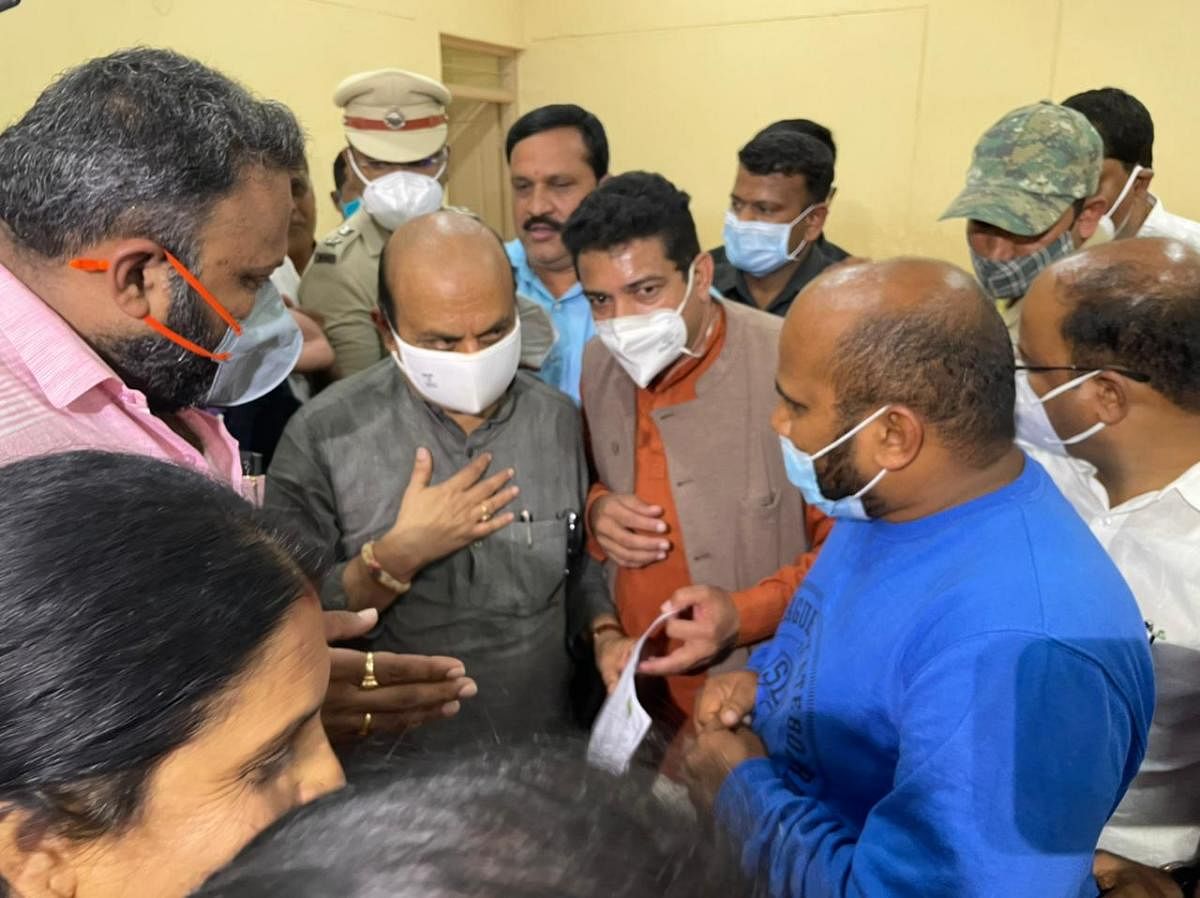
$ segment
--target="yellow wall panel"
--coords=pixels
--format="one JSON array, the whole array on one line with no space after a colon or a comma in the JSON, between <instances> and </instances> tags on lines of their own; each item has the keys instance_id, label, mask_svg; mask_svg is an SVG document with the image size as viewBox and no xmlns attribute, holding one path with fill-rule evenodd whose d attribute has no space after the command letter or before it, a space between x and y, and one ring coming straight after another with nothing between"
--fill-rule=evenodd
<instances>
[{"instance_id":1,"label":"yellow wall panel","mask_svg":"<svg viewBox=\"0 0 1200 898\"><path fill-rule=\"evenodd\" d=\"M331 160L345 144L332 96L336 83L353 72L391 66L411 69L435 77L440 77L440 32L501 44L518 43L523 28L519 0L292 0L28 0L19 7L0 15L0 126L23 113L55 74L90 57L135 44L171 47L202 60L237 78L257 93L286 102L297 114L310 137L309 157L318 194L319 234L334 227L339 218L327 196L332 187Z\"/></svg>"}]
</instances>

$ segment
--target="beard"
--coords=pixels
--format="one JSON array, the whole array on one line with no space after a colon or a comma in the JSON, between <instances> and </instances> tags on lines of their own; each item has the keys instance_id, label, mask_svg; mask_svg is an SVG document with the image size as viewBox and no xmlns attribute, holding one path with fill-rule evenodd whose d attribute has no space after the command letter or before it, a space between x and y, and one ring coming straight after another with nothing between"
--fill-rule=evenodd
<instances>
[{"instance_id":1,"label":"beard","mask_svg":"<svg viewBox=\"0 0 1200 898\"><path fill-rule=\"evenodd\" d=\"M863 477L855 468L852 456L855 439L851 439L833 450L814 464L818 485L826 498L833 500L844 498L858 493L870 482L870 478ZM885 511L884 504L870 493L862 496L863 510L872 518L880 517ZM855 425L851 424L844 427L843 433Z\"/></svg>"},{"instance_id":2,"label":"beard","mask_svg":"<svg viewBox=\"0 0 1200 898\"><path fill-rule=\"evenodd\" d=\"M218 363L190 352L154 332L142 336L127 338L101 338L94 343L96 350L128 387L144 393L150 410L156 414L170 414L202 403L216 376ZM179 276L171 275L171 299L165 323L168 328L207 349L214 350L225 335L226 327L222 321L215 326L206 313L204 304Z\"/></svg>"}]
</instances>

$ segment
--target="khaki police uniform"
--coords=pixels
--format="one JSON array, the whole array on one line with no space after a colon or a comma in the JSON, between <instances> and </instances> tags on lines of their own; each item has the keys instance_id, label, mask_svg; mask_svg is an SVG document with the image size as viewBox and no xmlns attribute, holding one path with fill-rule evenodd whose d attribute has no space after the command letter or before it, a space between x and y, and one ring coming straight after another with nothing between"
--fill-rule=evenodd
<instances>
[{"instance_id":1,"label":"khaki police uniform","mask_svg":"<svg viewBox=\"0 0 1200 898\"><path fill-rule=\"evenodd\" d=\"M335 352L337 376L346 376L366 368L383 358L386 353L371 316L377 304L379 258L390 232L375 222L363 207L318 244L312 262L303 276L298 298L301 308L321 315L326 335ZM335 92L334 103L343 110L343 126L348 143L362 156L394 164L416 163L439 153L445 145L448 131L446 108L452 98L448 90L435 80L396 68L358 74L344 80Z\"/></svg>"},{"instance_id":2,"label":"khaki police uniform","mask_svg":"<svg viewBox=\"0 0 1200 898\"><path fill-rule=\"evenodd\" d=\"M324 331L335 352L338 376L346 376L366 368L383 358L385 350L372 318L372 311L377 307L379 259L390 233L376 222L361 208L342 225L318 243L311 263L302 279L299 300L302 309L320 314Z\"/></svg>"}]
</instances>

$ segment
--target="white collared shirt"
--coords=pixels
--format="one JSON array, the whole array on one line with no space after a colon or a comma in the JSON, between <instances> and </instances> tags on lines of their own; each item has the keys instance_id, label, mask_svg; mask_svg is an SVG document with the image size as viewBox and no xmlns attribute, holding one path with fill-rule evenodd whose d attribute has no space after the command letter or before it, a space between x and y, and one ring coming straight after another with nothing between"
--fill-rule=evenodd
<instances>
[{"instance_id":1,"label":"white collared shirt","mask_svg":"<svg viewBox=\"0 0 1200 898\"><path fill-rule=\"evenodd\" d=\"M1194 858L1200 845L1200 461L1161 491L1141 495L1113 508L1092 464L1026 448L1045 468L1109 554L1131 588L1154 639L1151 649L1156 676L1156 704L1147 753L1136 779L1102 835L1100 847L1145 863L1158 864Z\"/></svg>"},{"instance_id":2,"label":"white collared shirt","mask_svg":"<svg viewBox=\"0 0 1200 898\"><path fill-rule=\"evenodd\" d=\"M1137 233L1137 237L1148 238L1175 238L1200 251L1200 223L1169 212L1165 208L1161 198L1155 197L1155 204Z\"/></svg>"}]
</instances>

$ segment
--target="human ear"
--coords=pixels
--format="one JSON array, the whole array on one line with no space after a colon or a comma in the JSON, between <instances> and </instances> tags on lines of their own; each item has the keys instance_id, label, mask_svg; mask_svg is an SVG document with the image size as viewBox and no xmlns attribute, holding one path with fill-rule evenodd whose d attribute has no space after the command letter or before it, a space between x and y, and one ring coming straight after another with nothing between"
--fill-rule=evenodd
<instances>
[{"instance_id":1,"label":"human ear","mask_svg":"<svg viewBox=\"0 0 1200 898\"><path fill-rule=\"evenodd\" d=\"M872 455L871 459L875 467L895 472L907 467L919 456L924 440L924 423L911 409L902 405L893 405L878 419L865 429L864 434L868 435L865 441Z\"/></svg>"},{"instance_id":2,"label":"human ear","mask_svg":"<svg viewBox=\"0 0 1200 898\"><path fill-rule=\"evenodd\" d=\"M74 898L78 884L69 844L65 838L45 832L40 834L28 832L29 814L19 811L10 811L0 816L0 884L7 884L18 898Z\"/></svg>"},{"instance_id":3,"label":"human ear","mask_svg":"<svg viewBox=\"0 0 1200 898\"><path fill-rule=\"evenodd\" d=\"M112 291L113 301L122 312L132 318L140 320L151 314L163 320L170 301L169 267L164 249L152 241L138 238L119 241L109 255L107 278Z\"/></svg>"}]
</instances>

